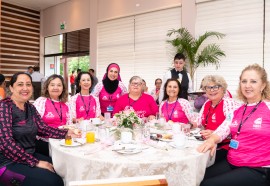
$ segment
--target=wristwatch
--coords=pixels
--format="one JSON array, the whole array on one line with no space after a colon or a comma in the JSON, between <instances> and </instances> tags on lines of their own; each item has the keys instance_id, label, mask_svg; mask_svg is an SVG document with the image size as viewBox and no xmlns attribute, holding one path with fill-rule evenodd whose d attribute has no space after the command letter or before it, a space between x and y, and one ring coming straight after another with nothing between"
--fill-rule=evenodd
<instances>
[{"instance_id":1,"label":"wristwatch","mask_svg":"<svg viewBox=\"0 0 270 186\"><path fill-rule=\"evenodd\" d=\"M190 129L192 129L194 125L192 123L188 123L190 124Z\"/></svg>"}]
</instances>

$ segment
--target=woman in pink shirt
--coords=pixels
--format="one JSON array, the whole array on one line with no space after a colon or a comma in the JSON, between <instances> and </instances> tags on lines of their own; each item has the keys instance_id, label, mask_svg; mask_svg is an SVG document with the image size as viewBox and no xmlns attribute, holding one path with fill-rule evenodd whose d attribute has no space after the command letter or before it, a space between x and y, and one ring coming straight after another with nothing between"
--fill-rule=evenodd
<instances>
[{"instance_id":1,"label":"woman in pink shirt","mask_svg":"<svg viewBox=\"0 0 270 186\"><path fill-rule=\"evenodd\" d=\"M269 143L270 129L270 121L269 117L270 113L270 86L265 69L256 64L247 67L243 70L240 76L240 81L238 91L238 98L245 103L232 113L228 114L225 120L210 137L207 141L198 148L198 152L205 152L211 149L211 155L213 155L216 149L216 144L225 139L229 134L231 137L227 159L220 162L207 169L204 179L201 184L203 186L212 186L216 185L229 186L237 186L241 185L248 186L266 186L270 184L270 147Z\"/></svg>"},{"instance_id":2,"label":"woman in pink shirt","mask_svg":"<svg viewBox=\"0 0 270 186\"><path fill-rule=\"evenodd\" d=\"M76 81L76 85L77 89L76 92L77 94L71 97L70 103L71 115L73 122L74 122L78 119L88 120L91 118L95 118L99 117L104 118L101 116L100 105L99 101L97 97L90 94L90 91L92 86L93 78L90 74L89 72L81 72L77 77Z\"/></svg>"},{"instance_id":3,"label":"woman in pink shirt","mask_svg":"<svg viewBox=\"0 0 270 186\"><path fill-rule=\"evenodd\" d=\"M166 121L178 122L185 123L185 124L190 123L191 127L195 124L197 117L197 113L193 112L193 110L190 104L186 99L180 98L180 82L176 79L168 79L165 84L164 87L164 94L163 101L160 103L159 112L161 114L165 117Z\"/></svg>"},{"instance_id":4,"label":"woman in pink shirt","mask_svg":"<svg viewBox=\"0 0 270 186\"><path fill-rule=\"evenodd\" d=\"M103 78L102 82L97 83L92 94L98 97L100 102L102 116L105 112L109 112L113 113L115 105L116 102L118 98L128 92L127 91L127 90L123 83L122 83L120 75L120 69L119 65L115 63L112 63L108 65L106 72Z\"/></svg>"},{"instance_id":5,"label":"woman in pink shirt","mask_svg":"<svg viewBox=\"0 0 270 186\"><path fill-rule=\"evenodd\" d=\"M122 111L131 107L135 110L137 115L141 118L149 117L149 119L154 119L155 115L158 111L158 107L155 101L151 95L147 94L144 93L142 87L142 79L138 76L134 76L130 79L129 84L129 93L126 94L122 96L117 100L113 114L118 113Z\"/></svg>"},{"instance_id":6,"label":"woman in pink shirt","mask_svg":"<svg viewBox=\"0 0 270 186\"><path fill-rule=\"evenodd\" d=\"M44 123L51 127L56 128L57 128L62 125L65 125L70 122L69 112L69 108L67 102L68 97L67 88L64 82L64 81L63 77L59 75L54 74L49 77L48 78L44 83L42 91L42 96L35 100L34 104ZM48 144L48 140L47 138L43 138L37 137L37 152L41 153L48 156L49 154Z\"/></svg>"}]
</instances>

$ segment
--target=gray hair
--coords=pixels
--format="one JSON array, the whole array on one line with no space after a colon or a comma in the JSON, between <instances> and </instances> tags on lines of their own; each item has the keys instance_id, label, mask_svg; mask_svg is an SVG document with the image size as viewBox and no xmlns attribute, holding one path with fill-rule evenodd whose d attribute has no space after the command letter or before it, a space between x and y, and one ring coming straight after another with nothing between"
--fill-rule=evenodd
<instances>
[{"instance_id":1,"label":"gray hair","mask_svg":"<svg viewBox=\"0 0 270 186\"><path fill-rule=\"evenodd\" d=\"M206 86L210 83L214 83L221 86L224 90L224 94L227 90L227 88L228 86L225 80L222 76L216 75L208 75L204 77L201 84L203 89L205 89Z\"/></svg>"},{"instance_id":2,"label":"gray hair","mask_svg":"<svg viewBox=\"0 0 270 186\"><path fill-rule=\"evenodd\" d=\"M139 80L142 84L142 78L138 76L134 76L130 78L132 79L129 80L129 84L132 84L130 83L134 80Z\"/></svg>"}]
</instances>

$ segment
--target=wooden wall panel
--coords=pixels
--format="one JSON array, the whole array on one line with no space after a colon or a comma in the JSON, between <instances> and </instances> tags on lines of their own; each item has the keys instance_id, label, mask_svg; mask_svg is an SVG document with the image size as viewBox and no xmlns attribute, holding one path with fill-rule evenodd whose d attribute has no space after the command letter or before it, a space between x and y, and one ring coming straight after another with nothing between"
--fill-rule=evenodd
<instances>
[{"instance_id":1,"label":"wooden wall panel","mask_svg":"<svg viewBox=\"0 0 270 186\"><path fill-rule=\"evenodd\" d=\"M32 66L39 65L39 58L40 36L40 12L19 6L8 3L1 1L1 14L0 47L0 73L4 74L7 78L11 77L14 73L22 71L26 71L28 66Z\"/></svg>"}]
</instances>

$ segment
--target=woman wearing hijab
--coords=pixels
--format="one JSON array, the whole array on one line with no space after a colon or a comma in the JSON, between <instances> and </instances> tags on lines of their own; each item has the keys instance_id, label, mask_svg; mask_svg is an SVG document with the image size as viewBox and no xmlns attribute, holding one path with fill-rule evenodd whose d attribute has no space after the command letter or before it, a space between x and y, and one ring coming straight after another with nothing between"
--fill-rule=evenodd
<instances>
[{"instance_id":1,"label":"woman wearing hijab","mask_svg":"<svg viewBox=\"0 0 270 186\"><path fill-rule=\"evenodd\" d=\"M97 84L93 93L95 96L99 97L100 104L102 116L106 112L110 112L111 114L114 110L115 103L118 99L121 96L126 93L127 93L127 90L123 83L122 83L120 75L120 69L119 65L115 63L112 63L108 65L107 69L102 81Z\"/></svg>"}]
</instances>

